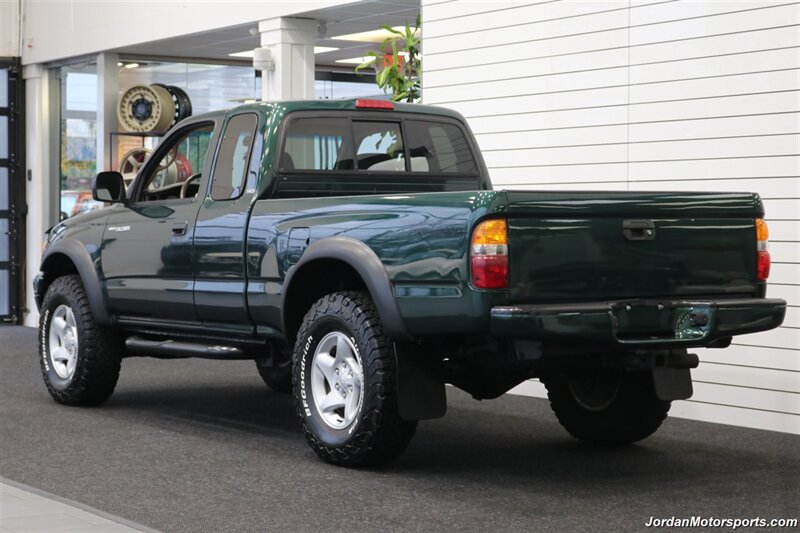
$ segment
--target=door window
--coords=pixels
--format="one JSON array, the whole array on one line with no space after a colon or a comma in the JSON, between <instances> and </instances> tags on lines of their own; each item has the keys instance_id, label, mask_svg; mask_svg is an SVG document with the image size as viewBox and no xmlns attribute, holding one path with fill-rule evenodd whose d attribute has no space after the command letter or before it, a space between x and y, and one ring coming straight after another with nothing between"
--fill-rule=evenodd
<instances>
[{"instance_id":1,"label":"door window","mask_svg":"<svg viewBox=\"0 0 800 533\"><path fill-rule=\"evenodd\" d=\"M159 146L156 153L160 155L157 163L147 166L149 174L144 177L144 182L140 188L138 201L148 201L185 198L194 198L199 190L199 185L214 126L213 123L205 123L188 129L167 141L170 145L164 150Z\"/></svg>"},{"instance_id":2,"label":"door window","mask_svg":"<svg viewBox=\"0 0 800 533\"><path fill-rule=\"evenodd\" d=\"M258 121L257 116L251 113L237 115L230 119L226 127L214 167L214 173L211 192L211 197L215 200L237 199L243 192L247 179L251 150L256 131Z\"/></svg>"}]
</instances>

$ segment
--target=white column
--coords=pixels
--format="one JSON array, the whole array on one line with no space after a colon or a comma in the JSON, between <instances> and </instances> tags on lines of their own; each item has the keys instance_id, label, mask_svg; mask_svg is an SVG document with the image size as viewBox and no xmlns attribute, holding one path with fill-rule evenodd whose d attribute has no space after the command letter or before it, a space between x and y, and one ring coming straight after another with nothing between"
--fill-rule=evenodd
<instances>
[{"instance_id":1,"label":"white column","mask_svg":"<svg viewBox=\"0 0 800 533\"><path fill-rule=\"evenodd\" d=\"M97 171L110 170L116 170L117 163L113 148L110 144L109 132L118 131L117 107L118 97L118 54L105 52L97 54L97 118L96 122L97 164Z\"/></svg>"},{"instance_id":2,"label":"white column","mask_svg":"<svg viewBox=\"0 0 800 533\"><path fill-rule=\"evenodd\" d=\"M275 71L262 71L262 100L314 99L314 77L315 65L314 48L317 24L316 20L283 17L265 20L259 23L259 31L261 35L261 46L270 49L275 63Z\"/></svg>"},{"instance_id":3,"label":"white column","mask_svg":"<svg viewBox=\"0 0 800 533\"><path fill-rule=\"evenodd\" d=\"M59 184L58 165L59 160L58 91L58 82L53 69L48 69L39 64L24 66L23 75L25 83L26 186L26 198L28 209L26 220L26 260L24 285L25 289L25 306L27 310L24 316L24 325L35 327L39 318L31 286L34 277L38 273L44 232L57 221Z\"/></svg>"}]
</instances>

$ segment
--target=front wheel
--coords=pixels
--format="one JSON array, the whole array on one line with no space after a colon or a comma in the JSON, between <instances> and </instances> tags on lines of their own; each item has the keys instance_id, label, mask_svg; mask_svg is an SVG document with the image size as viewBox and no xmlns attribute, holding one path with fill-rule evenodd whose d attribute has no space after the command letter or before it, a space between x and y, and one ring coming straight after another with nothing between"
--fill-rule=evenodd
<instances>
[{"instance_id":1,"label":"front wheel","mask_svg":"<svg viewBox=\"0 0 800 533\"><path fill-rule=\"evenodd\" d=\"M39 352L41 369L45 384L53 399L59 403L70 405L96 405L102 403L113 393L120 371L122 347L121 339L114 331L96 325L80 276L68 275L55 279L48 288L43 299L39 330Z\"/></svg>"},{"instance_id":2,"label":"front wheel","mask_svg":"<svg viewBox=\"0 0 800 533\"><path fill-rule=\"evenodd\" d=\"M367 294L355 292L342 292L328 295L317 301L306 314L297 337L293 381L296 410L311 448L325 461L342 466L374 466L388 462L402 453L415 432L417 422L403 420L397 412L397 367L392 342L383 332L377 310Z\"/></svg>"},{"instance_id":3,"label":"front wheel","mask_svg":"<svg viewBox=\"0 0 800 533\"><path fill-rule=\"evenodd\" d=\"M598 370L548 376L542 379L547 389L551 407L560 423L573 437L589 443L607 445L629 444L646 438L656 431L666 417L670 407L670 402L661 400L656 396L651 372L626 372L618 370Z\"/></svg>"}]
</instances>

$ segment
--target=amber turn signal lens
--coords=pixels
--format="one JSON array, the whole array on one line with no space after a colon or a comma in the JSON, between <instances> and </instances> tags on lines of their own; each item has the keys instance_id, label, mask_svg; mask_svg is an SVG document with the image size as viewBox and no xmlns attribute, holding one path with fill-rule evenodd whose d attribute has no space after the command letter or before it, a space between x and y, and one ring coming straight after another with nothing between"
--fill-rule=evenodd
<instances>
[{"instance_id":1,"label":"amber turn signal lens","mask_svg":"<svg viewBox=\"0 0 800 533\"><path fill-rule=\"evenodd\" d=\"M756 227L756 231L757 241L767 241L769 237L769 233L767 223L762 219L755 219Z\"/></svg>"},{"instance_id":2,"label":"amber turn signal lens","mask_svg":"<svg viewBox=\"0 0 800 533\"><path fill-rule=\"evenodd\" d=\"M473 232L472 245L508 245L507 230L507 224L505 220L501 219L492 219L480 223Z\"/></svg>"}]
</instances>

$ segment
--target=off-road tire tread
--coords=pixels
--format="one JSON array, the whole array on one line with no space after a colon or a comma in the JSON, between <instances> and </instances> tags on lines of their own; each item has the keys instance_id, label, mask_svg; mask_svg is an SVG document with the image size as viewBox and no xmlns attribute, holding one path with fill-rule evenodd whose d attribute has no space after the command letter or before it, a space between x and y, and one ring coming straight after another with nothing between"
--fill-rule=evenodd
<instances>
[{"instance_id":1,"label":"off-road tire tread","mask_svg":"<svg viewBox=\"0 0 800 533\"><path fill-rule=\"evenodd\" d=\"M547 377L542 379L547 389L551 408L562 426L576 439L593 444L610 446L630 444L647 438L657 430L666 418L672 402L661 400L656 396L650 372L624 372L621 387L614 402L607 408L600 412L587 411L576 402L567 385L566 376L560 375Z\"/></svg>"},{"instance_id":2,"label":"off-road tire tread","mask_svg":"<svg viewBox=\"0 0 800 533\"><path fill-rule=\"evenodd\" d=\"M113 392L117 383L121 366L122 338L110 328L100 327L95 320L81 280L78 275L66 275L55 279L48 288L44 297L42 309L47 309L51 300L58 295L63 295L71 301L77 327L80 353L77 365L69 386L64 391L54 388L47 377L41 338L39 340L39 356L41 369L47 389L55 401L64 405L85 406L99 405L107 400ZM40 330L45 327L44 320L44 312L40 319Z\"/></svg>"},{"instance_id":3,"label":"off-road tire tread","mask_svg":"<svg viewBox=\"0 0 800 533\"><path fill-rule=\"evenodd\" d=\"M357 467L366 467L382 465L394 459L404 451L416 431L417 421L405 421L399 416L397 400L397 370L392 341L384 333L376 307L368 294L361 292L339 292L327 295L316 302L306 314L297 337L293 380L297 414L302 422L303 431L312 449L325 461L338 466ZM334 315L346 321L354 330L360 348L366 389L362 409L360 426L343 447L328 446L317 438L307 422L299 394L300 359L304 342L314 321L327 315Z\"/></svg>"}]
</instances>

